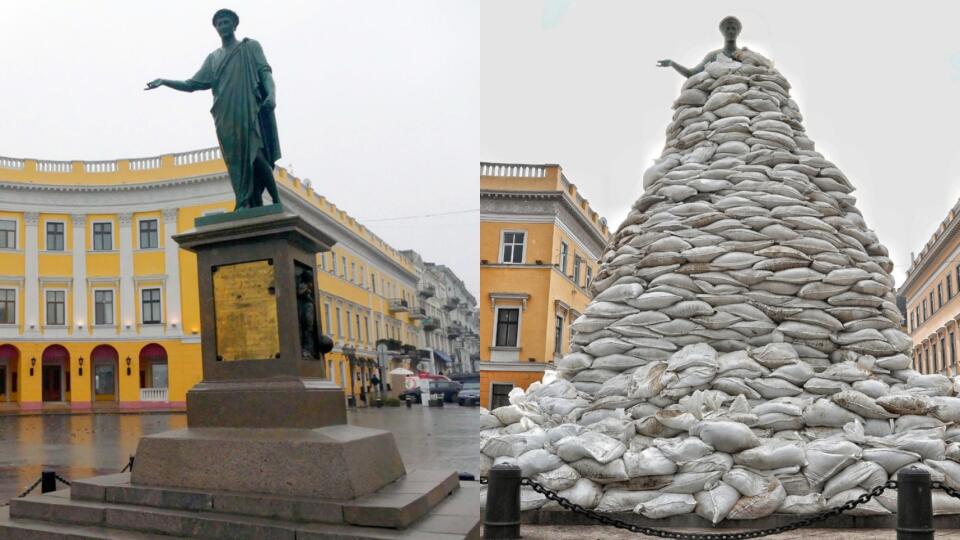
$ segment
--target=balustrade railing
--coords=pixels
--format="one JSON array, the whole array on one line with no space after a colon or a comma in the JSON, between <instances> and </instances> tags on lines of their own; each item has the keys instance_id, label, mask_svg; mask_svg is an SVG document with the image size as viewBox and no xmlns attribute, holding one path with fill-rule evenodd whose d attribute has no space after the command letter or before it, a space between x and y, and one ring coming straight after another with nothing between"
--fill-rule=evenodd
<instances>
[{"instance_id":1,"label":"balustrade railing","mask_svg":"<svg viewBox=\"0 0 960 540\"><path fill-rule=\"evenodd\" d=\"M174 165L179 166L206 162L221 159L222 155L219 146L210 148L179 153L174 154Z\"/></svg>"},{"instance_id":2,"label":"balustrade railing","mask_svg":"<svg viewBox=\"0 0 960 540\"><path fill-rule=\"evenodd\" d=\"M129 168L134 171L161 168L161 157L151 157L147 158L129 159Z\"/></svg>"},{"instance_id":3,"label":"balustrade railing","mask_svg":"<svg viewBox=\"0 0 960 540\"><path fill-rule=\"evenodd\" d=\"M16 158L0 157L0 168L22 170L24 166L24 160Z\"/></svg>"},{"instance_id":4,"label":"balustrade railing","mask_svg":"<svg viewBox=\"0 0 960 540\"><path fill-rule=\"evenodd\" d=\"M168 388L158 387L153 388L142 388L140 391L140 400L144 402L168 402Z\"/></svg>"},{"instance_id":5,"label":"balustrade railing","mask_svg":"<svg viewBox=\"0 0 960 540\"><path fill-rule=\"evenodd\" d=\"M84 161L84 171L87 173L108 173L117 171L117 162L112 160L110 161Z\"/></svg>"},{"instance_id":6,"label":"balustrade railing","mask_svg":"<svg viewBox=\"0 0 960 540\"><path fill-rule=\"evenodd\" d=\"M481 176L521 177L526 178L542 178L546 177L546 166L542 165L489 163L481 162Z\"/></svg>"},{"instance_id":7,"label":"balustrade railing","mask_svg":"<svg viewBox=\"0 0 960 540\"><path fill-rule=\"evenodd\" d=\"M67 173L71 172L72 164L70 161L37 160L37 172L58 173Z\"/></svg>"}]
</instances>

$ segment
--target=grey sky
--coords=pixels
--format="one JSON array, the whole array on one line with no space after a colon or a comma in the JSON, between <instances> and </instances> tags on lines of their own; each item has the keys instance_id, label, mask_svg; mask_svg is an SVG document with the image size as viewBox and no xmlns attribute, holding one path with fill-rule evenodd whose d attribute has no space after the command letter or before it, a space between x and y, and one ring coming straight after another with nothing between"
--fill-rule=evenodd
<instances>
[{"instance_id":1,"label":"grey sky","mask_svg":"<svg viewBox=\"0 0 960 540\"><path fill-rule=\"evenodd\" d=\"M858 207L891 253L898 283L902 282L911 251L919 251L960 195L960 154L956 129L960 122L960 41L956 32L960 3L924 1L905 3L854 1L763 2L759 1L699 1L673 2L541 0L485 0L481 10L485 40L481 64L480 160L562 164L566 174L615 229L642 192L641 174L660 153L682 78L671 69L654 67L657 60L670 58L689 67L723 44L717 23L726 15L738 15L744 26L738 43L768 56L791 83L808 134L822 154L840 167L857 188Z\"/></svg>"},{"instance_id":2,"label":"grey sky","mask_svg":"<svg viewBox=\"0 0 960 540\"><path fill-rule=\"evenodd\" d=\"M312 180L314 188L361 221L477 208L477 68L479 57L477 2L452 0L276 1L29 1L5 2L0 22L0 50L4 51L0 156L95 160L154 155L217 145L208 92L180 93L167 88L143 92L144 83L155 78L188 79L220 42L210 20L221 6L236 10L242 19L237 34L259 40L272 67L278 90L277 114L283 166L292 164L295 175ZM397 249L416 249L426 260L449 265L476 295L479 287L477 211L431 218L367 223L370 228Z\"/></svg>"}]
</instances>

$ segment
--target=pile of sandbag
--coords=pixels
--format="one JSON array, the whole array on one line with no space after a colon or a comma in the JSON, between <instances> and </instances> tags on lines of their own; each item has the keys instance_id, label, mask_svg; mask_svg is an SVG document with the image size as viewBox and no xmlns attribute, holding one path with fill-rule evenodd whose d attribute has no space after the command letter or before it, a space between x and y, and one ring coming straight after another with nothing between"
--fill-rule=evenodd
<instances>
[{"instance_id":1,"label":"pile of sandbag","mask_svg":"<svg viewBox=\"0 0 960 540\"><path fill-rule=\"evenodd\" d=\"M529 476L581 505L606 511L632 511L654 518L694 512L710 520L759 518L775 512L805 514L847 501L883 483L903 467L918 466L960 486L960 404L954 381L943 375L923 375L911 369L911 339L901 331L888 254L856 208L852 184L837 167L815 151L785 78L762 56L743 49L730 58L722 55L684 83L661 158L644 174L644 192L603 253L591 304L573 324L572 352L556 363L559 377L511 394L511 405L482 413L481 451L485 468L497 463L516 463ZM895 492L856 510L860 513L887 513L896 509ZM941 500L936 510L953 513L958 506ZM545 498L527 498L527 508L545 503Z\"/></svg>"}]
</instances>

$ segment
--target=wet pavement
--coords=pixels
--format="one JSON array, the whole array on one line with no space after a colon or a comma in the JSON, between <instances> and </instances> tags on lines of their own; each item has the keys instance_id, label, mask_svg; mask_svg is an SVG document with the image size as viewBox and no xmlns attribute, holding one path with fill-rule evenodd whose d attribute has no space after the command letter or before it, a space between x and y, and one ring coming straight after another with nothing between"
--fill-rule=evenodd
<instances>
[{"instance_id":1,"label":"wet pavement","mask_svg":"<svg viewBox=\"0 0 960 540\"><path fill-rule=\"evenodd\" d=\"M103 414L24 416L0 416L0 503L7 501L35 482L43 469L53 470L68 480L118 472L125 466L141 436L186 427L186 415L181 413L153 413L149 414ZM479 467L477 452L479 425L478 408L449 405L442 408L424 408L418 405L410 409L404 408L360 409L350 412L348 416L351 424L393 431L408 471L420 468L452 469L477 475Z\"/></svg>"}]
</instances>

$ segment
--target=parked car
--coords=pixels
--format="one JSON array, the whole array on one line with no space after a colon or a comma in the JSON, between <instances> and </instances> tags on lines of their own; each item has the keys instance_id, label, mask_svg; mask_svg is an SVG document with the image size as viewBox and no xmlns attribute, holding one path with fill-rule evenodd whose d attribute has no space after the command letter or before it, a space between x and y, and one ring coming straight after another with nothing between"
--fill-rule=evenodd
<instances>
[{"instance_id":1,"label":"parked car","mask_svg":"<svg viewBox=\"0 0 960 540\"><path fill-rule=\"evenodd\" d=\"M444 401L450 403L456 401L462 385L459 382L447 380L431 380L429 383L429 390L430 394L443 394ZM422 400L420 386L415 386L406 390L400 394L399 399L402 401L407 399L407 396L411 396L416 403L420 403Z\"/></svg>"},{"instance_id":2,"label":"parked car","mask_svg":"<svg viewBox=\"0 0 960 540\"><path fill-rule=\"evenodd\" d=\"M480 385L479 381L475 382L472 381L468 382L464 382L463 386L458 395L458 402L461 406L466 405L479 405L480 401Z\"/></svg>"}]
</instances>

